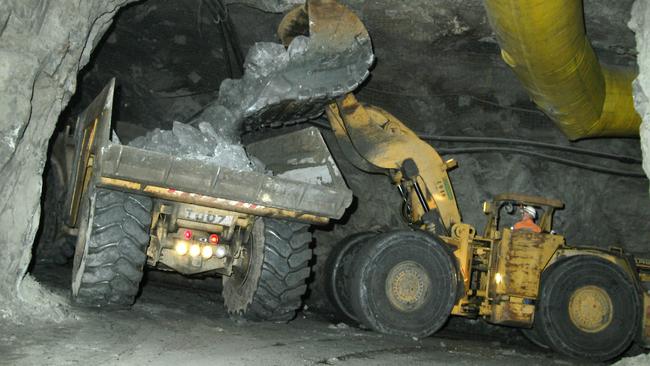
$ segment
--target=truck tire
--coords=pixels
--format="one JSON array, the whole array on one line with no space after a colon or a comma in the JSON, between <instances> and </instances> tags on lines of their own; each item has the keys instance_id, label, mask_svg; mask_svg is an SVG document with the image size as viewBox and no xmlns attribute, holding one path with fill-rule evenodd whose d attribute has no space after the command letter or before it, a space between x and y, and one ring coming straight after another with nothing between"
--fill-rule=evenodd
<instances>
[{"instance_id":1,"label":"truck tire","mask_svg":"<svg viewBox=\"0 0 650 366\"><path fill-rule=\"evenodd\" d=\"M302 298L307 289L307 280L311 273L309 263L312 257L312 251L310 247L312 236L308 230L309 226L301 223L259 218L254 224L250 239L244 244L243 265L233 267L232 276L223 276L223 295L226 308L232 317L255 321L288 321L293 319L302 302Z\"/></svg>"},{"instance_id":2,"label":"truck tire","mask_svg":"<svg viewBox=\"0 0 650 366\"><path fill-rule=\"evenodd\" d=\"M395 231L377 236L361 249L354 262L355 273L351 283L351 307L358 320L369 328L382 333L402 336L417 337L429 336L439 330L447 320L456 301L459 287L459 274L456 261L444 242L430 234L420 231Z\"/></svg>"},{"instance_id":3,"label":"truck tire","mask_svg":"<svg viewBox=\"0 0 650 366\"><path fill-rule=\"evenodd\" d=\"M52 263L62 265L66 264L73 256L75 248L75 237L67 234L62 230L64 224L66 192L67 192L63 169L58 159L52 157L47 165L43 188L43 194L40 231L38 235L38 240L36 246L36 261L44 263Z\"/></svg>"},{"instance_id":4,"label":"truck tire","mask_svg":"<svg viewBox=\"0 0 650 366\"><path fill-rule=\"evenodd\" d=\"M552 350L569 356L597 361L605 361L616 357L628 348L637 334L641 315L641 300L631 279L620 267L599 257L585 255L573 257L555 264L543 274L537 312L539 316L536 322Z\"/></svg>"},{"instance_id":5,"label":"truck tire","mask_svg":"<svg viewBox=\"0 0 650 366\"><path fill-rule=\"evenodd\" d=\"M72 301L77 305L93 307L109 307L120 308L132 305L139 290L142 273L146 260L146 249L149 243L150 235L152 200L148 197L106 189L97 188L89 190L89 198L83 197L80 215L80 226L74 258L72 278Z\"/></svg>"},{"instance_id":6,"label":"truck tire","mask_svg":"<svg viewBox=\"0 0 650 366\"><path fill-rule=\"evenodd\" d=\"M325 290L328 299L334 308L336 319L347 322L358 322L350 306L350 282L354 272L352 264L360 249L370 240L378 234L374 232L361 232L349 236L340 241L331 251L324 266Z\"/></svg>"}]
</instances>

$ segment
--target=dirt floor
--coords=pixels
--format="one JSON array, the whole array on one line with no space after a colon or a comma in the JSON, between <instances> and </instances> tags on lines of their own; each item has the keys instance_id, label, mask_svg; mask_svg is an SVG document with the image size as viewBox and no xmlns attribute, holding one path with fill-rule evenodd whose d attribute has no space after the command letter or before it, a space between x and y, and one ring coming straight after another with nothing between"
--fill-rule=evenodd
<instances>
[{"instance_id":1,"label":"dirt floor","mask_svg":"<svg viewBox=\"0 0 650 366\"><path fill-rule=\"evenodd\" d=\"M326 318L307 309L298 315L297 319L287 324L267 323L236 323L227 316L216 284L203 283L190 291L185 287L161 282L159 276L150 276L133 310L113 311L101 311L73 309L69 320L59 324L22 325L0 324L0 365L143 365L147 364L164 365L303 365L326 364L349 365L420 365L477 365L572 365L581 363L537 348L521 337L503 334L477 336L447 329L433 337L422 339L408 339L387 336L331 322ZM36 277L58 293L67 294L68 268L48 265L42 265L34 270Z\"/></svg>"}]
</instances>

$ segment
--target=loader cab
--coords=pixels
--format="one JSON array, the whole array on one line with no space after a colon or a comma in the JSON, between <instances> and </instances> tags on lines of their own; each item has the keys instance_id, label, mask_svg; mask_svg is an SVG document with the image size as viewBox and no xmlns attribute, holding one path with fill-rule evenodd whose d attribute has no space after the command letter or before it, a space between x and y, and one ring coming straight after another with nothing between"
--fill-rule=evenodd
<instances>
[{"instance_id":1,"label":"loader cab","mask_svg":"<svg viewBox=\"0 0 650 366\"><path fill-rule=\"evenodd\" d=\"M520 219L517 214L520 208L527 205L535 207L538 214L536 222L542 230L542 233L551 233L552 227L553 216L556 210L564 208L564 203L559 200L520 194L507 193L495 196L491 202L487 201L483 202L483 212L489 217L484 232L484 237L496 239L500 237L500 231L505 228L509 228Z\"/></svg>"}]
</instances>

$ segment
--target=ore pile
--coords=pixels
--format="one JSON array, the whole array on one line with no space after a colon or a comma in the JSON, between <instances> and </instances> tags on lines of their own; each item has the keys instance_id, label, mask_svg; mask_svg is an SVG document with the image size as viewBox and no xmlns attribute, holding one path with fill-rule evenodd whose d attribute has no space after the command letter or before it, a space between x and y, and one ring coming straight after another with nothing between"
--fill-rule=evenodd
<instances>
[{"instance_id":1,"label":"ore pile","mask_svg":"<svg viewBox=\"0 0 650 366\"><path fill-rule=\"evenodd\" d=\"M199 123L198 128L180 122L174 121L172 130L166 130L156 129L131 141L130 146L163 153L175 156L214 161L223 167L241 171L253 171L255 165L252 163L241 144L232 142L214 129L212 125L206 122Z\"/></svg>"},{"instance_id":2,"label":"ore pile","mask_svg":"<svg viewBox=\"0 0 650 366\"><path fill-rule=\"evenodd\" d=\"M219 92L219 98L209 105L190 122L209 122L225 136L238 140L241 131L267 126L273 127L303 121L321 114L325 105L335 98L352 91L369 75L368 69L374 58L369 38L362 42L353 42L348 49L334 49L321 39L299 36L294 38L287 48L280 44L267 42L258 42L249 51L246 57L244 76L240 79L227 79L222 82Z\"/></svg>"}]
</instances>

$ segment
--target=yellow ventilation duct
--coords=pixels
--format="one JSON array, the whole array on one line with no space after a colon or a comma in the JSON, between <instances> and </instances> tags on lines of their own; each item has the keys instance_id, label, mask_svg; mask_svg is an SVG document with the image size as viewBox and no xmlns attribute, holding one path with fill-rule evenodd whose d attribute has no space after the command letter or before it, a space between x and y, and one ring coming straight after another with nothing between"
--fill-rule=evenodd
<instances>
[{"instance_id":1,"label":"yellow ventilation duct","mask_svg":"<svg viewBox=\"0 0 650 366\"><path fill-rule=\"evenodd\" d=\"M484 0L485 8L502 50L502 58L509 65L526 88L534 101L560 128L572 140L589 137L606 136L638 136L641 119L634 109L632 93L632 82L636 75L636 70L617 69L600 64L586 36L582 0Z\"/></svg>"}]
</instances>

